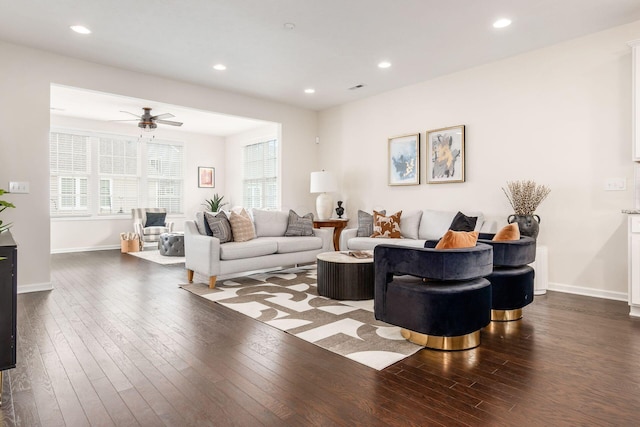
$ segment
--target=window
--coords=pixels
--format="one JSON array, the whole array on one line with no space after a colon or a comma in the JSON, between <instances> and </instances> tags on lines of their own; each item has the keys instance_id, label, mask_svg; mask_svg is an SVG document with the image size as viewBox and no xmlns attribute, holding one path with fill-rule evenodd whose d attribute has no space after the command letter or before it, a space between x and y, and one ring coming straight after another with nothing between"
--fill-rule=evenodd
<instances>
[{"instance_id":1,"label":"window","mask_svg":"<svg viewBox=\"0 0 640 427\"><path fill-rule=\"evenodd\" d=\"M243 205L248 208L266 208L277 209L279 197L278 190L278 148L277 140L276 139L245 146L244 155Z\"/></svg>"},{"instance_id":2,"label":"window","mask_svg":"<svg viewBox=\"0 0 640 427\"><path fill-rule=\"evenodd\" d=\"M65 133L50 133L50 209L52 214L59 215L89 215L90 198L88 187L89 177L91 172L90 137Z\"/></svg>"},{"instance_id":3,"label":"window","mask_svg":"<svg viewBox=\"0 0 640 427\"><path fill-rule=\"evenodd\" d=\"M166 208L168 213L183 213L184 159L184 148L181 143L164 141L142 141L128 136L106 135L89 132L71 131L50 132L50 190L51 198L50 211L52 216L130 215L131 209L143 206Z\"/></svg>"}]
</instances>

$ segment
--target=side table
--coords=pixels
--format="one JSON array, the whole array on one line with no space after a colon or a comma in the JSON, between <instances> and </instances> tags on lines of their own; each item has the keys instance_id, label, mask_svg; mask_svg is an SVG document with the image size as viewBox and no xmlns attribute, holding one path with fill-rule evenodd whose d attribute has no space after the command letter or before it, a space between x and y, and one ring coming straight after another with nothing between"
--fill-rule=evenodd
<instances>
[{"instance_id":1,"label":"side table","mask_svg":"<svg viewBox=\"0 0 640 427\"><path fill-rule=\"evenodd\" d=\"M358 258L339 252L325 252L317 255L317 291L319 295L338 300L365 300L374 298L374 261L372 252L370 258Z\"/></svg>"},{"instance_id":2,"label":"side table","mask_svg":"<svg viewBox=\"0 0 640 427\"><path fill-rule=\"evenodd\" d=\"M334 228L333 240L334 250L337 251L339 250L339 245L340 235L342 231L346 226L348 222L348 218L337 219L339 218L333 218L335 219L315 220L313 222L313 228L330 227Z\"/></svg>"}]
</instances>

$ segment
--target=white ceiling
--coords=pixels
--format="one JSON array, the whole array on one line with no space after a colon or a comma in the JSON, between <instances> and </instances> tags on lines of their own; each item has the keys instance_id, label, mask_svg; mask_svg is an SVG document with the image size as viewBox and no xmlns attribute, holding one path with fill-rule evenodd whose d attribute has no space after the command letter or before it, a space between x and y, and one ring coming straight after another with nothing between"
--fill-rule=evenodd
<instances>
[{"instance_id":1,"label":"white ceiling","mask_svg":"<svg viewBox=\"0 0 640 427\"><path fill-rule=\"evenodd\" d=\"M640 0L266 0L0 0L0 39L105 64L251 95L318 110L425 80L640 19ZM511 17L513 25L501 30L492 29L492 21L503 16ZM84 24L94 32L84 37L69 31L69 25ZM390 69L379 69L375 65L384 58L393 64ZM229 69L222 72L211 69L215 63L225 63ZM302 93L306 87L316 88L315 95ZM284 23L295 23L295 30L284 29ZM356 84L365 84L362 89L348 90Z\"/></svg>"}]
</instances>

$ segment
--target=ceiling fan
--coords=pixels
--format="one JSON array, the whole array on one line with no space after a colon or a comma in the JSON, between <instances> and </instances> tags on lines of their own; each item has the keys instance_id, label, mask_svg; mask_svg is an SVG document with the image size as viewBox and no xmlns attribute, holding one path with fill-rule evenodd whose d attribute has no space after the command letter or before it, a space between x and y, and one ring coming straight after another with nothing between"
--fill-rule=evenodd
<instances>
[{"instance_id":1,"label":"ceiling fan","mask_svg":"<svg viewBox=\"0 0 640 427\"><path fill-rule=\"evenodd\" d=\"M181 122L166 120L164 119L174 117L174 115L170 113L166 113L157 115L151 115L151 108L143 107L144 112L141 116L127 111L120 111L123 113L129 114L136 117L136 119L116 120L114 121L132 121L137 120L139 121L138 126L144 130L151 131L157 127L157 123L175 126L181 126L184 124Z\"/></svg>"}]
</instances>

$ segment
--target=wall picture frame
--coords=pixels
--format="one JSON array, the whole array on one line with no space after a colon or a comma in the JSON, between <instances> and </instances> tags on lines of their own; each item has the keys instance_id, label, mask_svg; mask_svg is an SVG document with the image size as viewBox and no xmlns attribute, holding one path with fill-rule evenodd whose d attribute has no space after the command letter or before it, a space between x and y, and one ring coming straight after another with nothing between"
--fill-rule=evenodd
<instances>
[{"instance_id":1,"label":"wall picture frame","mask_svg":"<svg viewBox=\"0 0 640 427\"><path fill-rule=\"evenodd\" d=\"M388 139L388 185L392 186L407 185L416 185L420 184L420 133L393 137Z\"/></svg>"},{"instance_id":2,"label":"wall picture frame","mask_svg":"<svg viewBox=\"0 0 640 427\"><path fill-rule=\"evenodd\" d=\"M427 147L427 183L458 183L465 182L465 125L454 126L426 131Z\"/></svg>"},{"instance_id":3,"label":"wall picture frame","mask_svg":"<svg viewBox=\"0 0 640 427\"><path fill-rule=\"evenodd\" d=\"M198 167L198 188L215 188L215 167Z\"/></svg>"}]
</instances>

